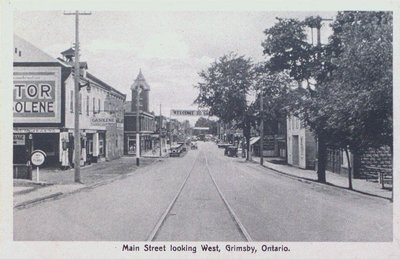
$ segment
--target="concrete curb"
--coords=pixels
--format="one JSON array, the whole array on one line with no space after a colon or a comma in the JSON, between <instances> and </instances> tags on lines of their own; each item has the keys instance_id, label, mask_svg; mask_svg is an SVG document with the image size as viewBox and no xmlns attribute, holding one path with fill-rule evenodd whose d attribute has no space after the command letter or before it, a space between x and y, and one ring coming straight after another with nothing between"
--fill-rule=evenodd
<instances>
[{"instance_id":1,"label":"concrete curb","mask_svg":"<svg viewBox=\"0 0 400 259\"><path fill-rule=\"evenodd\" d=\"M18 209L26 206L38 203L48 199L50 199L63 195L63 193L62 192L58 192L53 194L45 196L31 200L26 201L15 205L14 208L14 209Z\"/></svg>"},{"instance_id":2,"label":"concrete curb","mask_svg":"<svg viewBox=\"0 0 400 259\"><path fill-rule=\"evenodd\" d=\"M370 193L353 189L352 190L345 187L339 186L332 183L326 182L328 183L321 183L313 179L308 178L287 173L271 167L267 166L265 164L261 166L263 167L273 171L290 178L295 179L301 179L305 181L307 183L314 183L323 186L329 186L346 191L354 194L355 193L357 194L369 196L382 199L388 200L392 202L391 198L389 198L375 194ZM260 165L257 161L255 161L251 160L250 162Z\"/></svg>"},{"instance_id":3,"label":"concrete curb","mask_svg":"<svg viewBox=\"0 0 400 259\"><path fill-rule=\"evenodd\" d=\"M16 209L21 209L29 205L34 205L46 200L57 198L61 196L66 197L66 196L86 190L93 189L97 187L111 183L115 181L134 174L135 173L137 169L136 170L129 173L123 174L100 181L93 183L89 185L82 185L82 187L76 189L76 190L65 192L58 192L38 198L26 201L20 203L15 205L13 208ZM152 165L158 161L160 161L156 159L154 159L154 161L148 165L148 166Z\"/></svg>"}]
</instances>

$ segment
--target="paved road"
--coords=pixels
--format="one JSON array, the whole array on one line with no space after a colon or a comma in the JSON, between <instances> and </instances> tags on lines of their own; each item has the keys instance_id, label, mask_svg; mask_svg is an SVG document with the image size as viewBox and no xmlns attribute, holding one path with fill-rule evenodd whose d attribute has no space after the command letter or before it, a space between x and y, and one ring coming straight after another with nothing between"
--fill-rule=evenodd
<instances>
[{"instance_id":1,"label":"paved road","mask_svg":"<svg viewBox=\"0 0 400 259\"><path fill-rule=\"evenodd\" d=\"M193 151L198 153L198 157L188 180L166 219L155 239L157 241L228 241L246 241L239 230L219 194L205 166L206 158L204 151Z\"/></svg>"},{"instance_id":2,"label":"paved road","mask_svg":"<svg viewBox=\"0 0 400 259\"><path fill-rule=\"evenodd\" d=\"M293 241L392 241L392 204L386 200L366 196L337 188L316 183L287 177L261 167L257 164L247 162L218 155L223 151L209 146L208 163L219 186L234 210L254 240Z\"/></svg>"},{"instance_id":3,"label":"paved road","mask_svg":"<svg viewBox=\"0 0 400 259\"><path fill-rule=\"evenodd\" d=\"M43 203L30 208L14 211L14 240L107 240L111 241L146 240L176 195L185 179L188 179L155 236L155 240L222 241L243 241L244 237L233 217L229 212L211 178L210 173L235 214L254 241L390 241L392 237L392 205L388 201L352 193L332 187L297 180L283 176L252 163L244 162L240 159L224 157L223 150L210 143L199 143L199 150L189 151L184 157L169 158L137 171L124 179L102 186L56 200Z\"/></svg>"}]
</instances>

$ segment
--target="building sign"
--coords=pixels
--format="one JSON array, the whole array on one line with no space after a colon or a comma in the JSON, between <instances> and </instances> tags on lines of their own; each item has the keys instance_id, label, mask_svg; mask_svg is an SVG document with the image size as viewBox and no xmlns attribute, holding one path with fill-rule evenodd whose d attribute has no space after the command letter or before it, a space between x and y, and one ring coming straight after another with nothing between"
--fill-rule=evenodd
<instances>
[{"instance_id":1,"label":"building sign","mask_svg":"<svg viewBox=\"0 0 400 259\"><path fill-rule=\"evenodd\" d=\"M117 122L116 118L107 113L103 112L101 112L95 117L91 117L90 120L90 125L93 126L102 126L115 125Z\"/></svg>"},{"instance_id":2,"label":"building sign","mask_svg":"<svg viewBox=\"0 0 400 259\"><path fill-rule=\"evenodd\" d=\"M173 110L175 109L171 110L171 116L205 116L209 116L209 111L207 110Z\"/></svg>"},{"instance_id":3,"label":"building sign","mask_svg":"<svg viewBox=\"0 0 400 259\"><path fill-rule=\"evenodd\" d=\"M61 123L61 67L14 67L13 78L13 107L14 123Z\"/></svg>"},{"instance_id":4,"label":"building sign","mask_svg":"<svg viewBox=\"0 0 400 259\"><path fill-rule=\"evenodd\" d=\"M13 132L16 133L59 133L60 131L60 129L52 128L14 128Z\"/></svg>"},{"instance_id":5,"label":"building sign","mask_svg":"<svg viewBox=\"0 0 400 259\"><path fill-rule=\"evenodd\" d=\"M33 165L38 166L42 165L44 162L46 158L46 153L41 150L34 150L31 155L31 161Z\"/></svg>"},{"instance_id":6,"label":"building sign","mask_svg":"<svg viewBox=\"0 0 400 259\"><path fill-rule=\"evenodd\" d=\"M25 135L21 134L14 134L13 137L13 145L25 145Z\"/></svg>"},{"instance_id":7,"label":"building sign","mask_svg":"<svg viewBox=\"0 0 400 259\"><path fill-rule=\"evenodd\" d=\"M201 132L201 130L205 131L209 130L209 127L194 127L193 130L200 130Z\"/></svg>"}]
</instances>

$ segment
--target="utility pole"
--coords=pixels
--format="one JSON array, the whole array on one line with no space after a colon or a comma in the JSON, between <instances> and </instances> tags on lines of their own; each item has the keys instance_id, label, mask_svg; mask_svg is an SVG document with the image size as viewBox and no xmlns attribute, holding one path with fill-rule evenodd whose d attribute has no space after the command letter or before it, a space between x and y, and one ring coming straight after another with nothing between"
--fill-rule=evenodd
<instances>
[{"instance_id":1,"label":"utility pole","mask_svg":"<svg viewBox=\"0 0 400 259\"><path fill-rule=\"evenodd\" d=\"M139 113L140 113L140 88L138 85L136 88L137 101L136 112L136 165L139 166L140 164L140 129L141 129Z\"/></svg>"},{"instance_id":2,"label":"utility pole","mask_svg":"<svg viewBox=\"0 0 400 259\"><path fill-rule=\"evenodd\" d=\"M74 163L74 181L81 184L80 177L80 158L81 154L80 135L79 120L80 92L80 87L79 83L80 75L79 52L79 15L91 15L91 12L82 12L76 11L74 12L64 12L64 15L75 15L75 52L74 57L75 55L74 62L74 81L75 85L74 90L75 94L74 99L75 99L74 122L74 150L75 154Z\"/></svg>"},{"instance_id":3,"label":"utility pole","mask_svg":"<svg viewBox=\"0 0 400 259\"><path fill-rule=\"evenodd\" d=\"M263 88L261 85L260 94L260 116L261 120L260 127L260 165L263 165L263 146L264 128L263 111Z\"/></svg>"},{"instance_id":4,"label":"utility pole","mask_svg":"<svg viewBox=\"0 0 400 259\"><path fill-rule=\"evenodd\" d=\"M161 143L162 139L161 137L162 127L162 117L161 102L160 104L160 114L159 125L160 123L159 128L159 134L160 150L160 157L162 157L162 141Z\"/></svg>"}]
</instances>

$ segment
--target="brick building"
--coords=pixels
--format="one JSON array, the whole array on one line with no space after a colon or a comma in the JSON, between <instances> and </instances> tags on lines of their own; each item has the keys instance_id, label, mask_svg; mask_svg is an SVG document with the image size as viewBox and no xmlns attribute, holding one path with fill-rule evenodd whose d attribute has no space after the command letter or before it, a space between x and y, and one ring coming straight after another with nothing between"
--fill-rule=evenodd
<instances>
[{"instance_id":1,"label":"brick building","mask_svg":"<svg viewBox=\"0 0 400 259\"><path fill-rule=\"evenodd\" d=\"M127 155L136 155L136 133L140 133L140 152L142 154L150 150L155 146L155 142L159 139L155 134L156 129L155 122L155 115L149 111L149 97L150 87L146 81L141 71L140 71L137 77L131 87L131 91L132 101L126 102L124 109L125 109L124 120L124 153ZM137 105L137 96L139 90L139 125L136 125Z\"/></svg>"}]
</instances>

